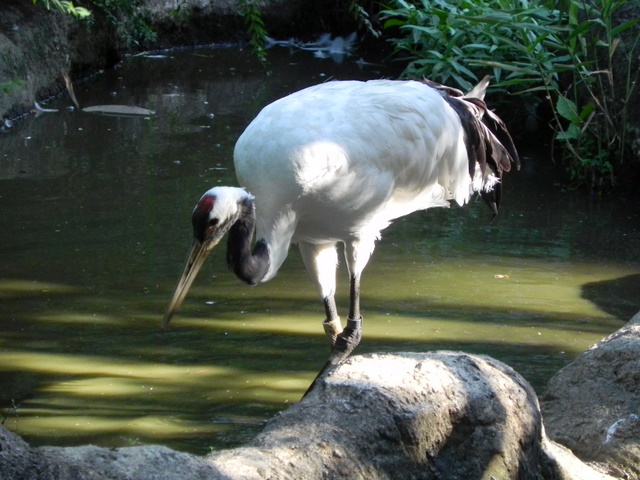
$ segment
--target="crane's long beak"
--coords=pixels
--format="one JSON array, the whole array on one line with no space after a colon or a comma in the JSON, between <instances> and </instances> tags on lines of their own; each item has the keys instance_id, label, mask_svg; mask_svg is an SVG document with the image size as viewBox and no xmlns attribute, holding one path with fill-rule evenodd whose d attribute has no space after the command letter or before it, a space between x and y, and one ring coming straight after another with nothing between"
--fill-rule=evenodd
<instances>
[{"instance_id":1,"label":"crane's long beak","mask_svg":"<svg viewBox=\"0 0 640 480\"><path fill-rule=\"evenodd\" d=\"M198 273L212 249L219 242L210 240L202 243L195 239L193 245L189 253L185 266L163 319L162 326L164 328L168 325L174 314L181 305Z\"/></svg>"}]
</instances>

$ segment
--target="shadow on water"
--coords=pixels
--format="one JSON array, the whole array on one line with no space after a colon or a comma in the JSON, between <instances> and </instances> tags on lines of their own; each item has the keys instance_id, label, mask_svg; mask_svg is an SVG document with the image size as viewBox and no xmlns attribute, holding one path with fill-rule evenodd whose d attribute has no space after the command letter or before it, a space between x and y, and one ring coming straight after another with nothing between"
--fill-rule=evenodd
<instances>
[{"instance_id":1,"label":"shadow on water","mask_svg":"<svg viewBox=\"0 0 640 480\"><path fill-rule=\"evenodd\" d=\"M582 287L582 297L594 303L601 309L611 315L624 321L628 321L631 317L640 311L640 274L633 274L613 279L586 283Z\"/></svg>"},{"instance_id":2,"label":"shadow on water","mask_svg":"<svg viewBox=\"0 0 640 480\"><path fill-rule=\"evenodd\" d=\"M223 249L212 255L168 331L159 330L160 322L191 241L190 213L199 195L213 185L236 185L231 158L235 139L263 105L290 92L329 79L380 78L384 73L280 51L272 54L273 75L266 76L249 53L230 48L175 51L163 58L132 57L117 68L75 87L82 105L133 104L157 111L149 118L103 117L67 110L68 99L58 99L47 105L61 110L22 122L0 139L0 411L7 427L36 444L119 446L140 443L160 443L197 453L241 444L259 432L265 419L298 400L324 362L329 351L321 326L323 308L294 248L275 280L255 288L243 287L226 269ZM544 157L525 154L524 171L507 175L501 221L489 226L490 212L481 204L422 212L397 221L385 232L363 277L364 338L357 352L457 350L490 355L511 365L540 391L552 374L593 343L618 328L632 311L634 286L640 272L640 208L631 202L591 201L553 185L553 172ZM347 305L346 273L341 265L338 302L343 313Z\"/></svg>"}]
</instances>

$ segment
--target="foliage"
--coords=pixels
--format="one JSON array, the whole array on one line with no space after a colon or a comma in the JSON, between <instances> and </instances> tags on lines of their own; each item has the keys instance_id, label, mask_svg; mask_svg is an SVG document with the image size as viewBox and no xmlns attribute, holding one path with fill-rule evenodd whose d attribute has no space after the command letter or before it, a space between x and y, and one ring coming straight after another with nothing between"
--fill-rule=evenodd
<instances>
[{"instance_id":1,"label":"foliage","mask_svg":"<svg viewBox=\"0 0 640 480\"><path fill-rule=\"evenodd\" d=\"M12 415L18 416L18 407L16 404L14 399L12 399L11 402L11 407L7 409L6 410L6 414L0 414L0 425L4 425L7 419Z\"/></svg>"},{"instance_id":2,"label":"foliage","mask_svg":"<svg viewBox=\"0 0 640 480\"><path fill-rule=\"evenodd\" d=\"M559 126L556 139L562 141L572 154L573 161L571 173L576 180L598 189L606 179L613 185L615 167L623 162L626 158L628 109L638 78L637 64L633 60L634 52L640 40L640 33L626 36L630 41L625 52L619 48L622 41L621 34L638 25L638 18L618 25L613 25L614 12L624 4L624 0L601 0L592 4L579 3L575 0L570 5L568 17L570 33L563 38L565 47L575 67L572 73L572 83L563 91L556 85L550 85L557 97L556 112ZM623 75L624 88L618 91L614 85L615 75ZM624 72L614 67L614 58L615 54L627 56L616 64L624 66Z\"/></svg>"},{"instance_id":3,"label":"foliage","mask_svg":"<svg viewBox=\"0 0 640 480\"><path fill-rule=\"evenodd\" d=\"M105 15L108 22L116 31L120 37L124 39L128 48L140 47L155 42L157 36L155 31L146 21L144 17L142 8L144 4L143 0L91 0L92 4Z\"/></svg>"},{"instance_id":4,"label":"foliage","mask_svg":"<svg viewBox=\"0 0 640 480\"><path fill-rule=\"evenodd\" d=\"M57 0L41 0L44 6L48 9L52 8L80 19L85 19L92 23L95 19L94 13L99 12L106 17L108 22L125 42L128 48L136 47L154 42L157 35L144 19L142 12L143 0L88 0L92 10L74 5L71 1ZM34 5L39 0L33 0Z\"/></svg>"},{"instance_id":5,"label":"foliage","mask_svg":"<svg viewBox=\"0 0 640 480\"><path fill-rule=\"evenodd\" d=\"M363 29L375 38L380 38L382 35L382 31L373 23L375 22L372 18L372 13L374 9L370 2L363 0L350 0L349 11L353 17L359 29Z\"/></svg>"},{"instance_id":6,"label":"foliage","mask_svg":"<svg viewBox=\"0 0 640 480\"><path fill-rule=\"evenodd\" d=\"M7 94L9 94L14 91L18 90L24 82L23 80L19 79L15 79L11 81L1 82L0 83L0 92Z\"/></svg>"},{"instance_id":7,"label":"foliage","mask_svg":"<svg viewBox=\"0 0 640 480\"><path fill-rule=\"evenodd\" d=\"M573 181L594 187L613 182L615 166L620 164L625 157L627 107L638 76L631 58L638 41L632 38L627 52L624 92L618 95L613 85L614 68L613 58L621 42L621 34L637 25L637 19L614 26L614 13L625 4L625 0L566 1L564 10L556 7L560 3L549 0L392 0L381 14L386 30L392 29L402 35L391 40L397 53L409 60L405 76L426 76L441 83L454 82L467 89L484 74L492 73L499 87L515 93L537 94L552 104L554 115L555 140L563 147Z\"/></svg>"},{"instance_id":8,"label":"foliage","mask_svg":"<svg viewBox=\"0 0 640 480\"><path fill-rule=\"evenodd\" d=\"M474 2L463 0L423 0L419 2L413 2L406 0L394 0L387 9L381 12L385 29L398 28L404 37L391 40L397 52L411 60L404 73L409 76L419 77L426 76L433 80L444 84L453 82L468 90L478 79L476 72L469 68L468 59L497 62L492 72L499 82L501 78L501 70L499 65L511 58L520 45L517 31L510 26L514 23L521 23L529 18L527 12L509 8L510 0L485 0Z\"/></svg>"},{"instance_id":9,"label":"foliage","mask_svg":"<svg viewBox=\"0 0 640 480\"><path fill-rule=\"evenodd\" d=\"M187 0L177 0L177 4L170 15L177 21L181 23L186 21L190 18L193 13L193 9Z\"/></svg>"},{"instance_id":10,"label":"foliage","mask_svg":"<svg viewBox=\"0 0 640 480\"><path fill-rule=\"evenodd\" d=\"M261 13L257 5L257 0L236 0L236 4L240 8L246 24L250 39L249 42L254 52L264 67L268 64L265 46L267 35Z\"/></svg>"},{"instance_id":11,"label":"foliage","mask_svg":"<svg viewBox=\"0 0 640 480\"><path fill-rule=\"evenodd\" d=\"M156 33L145 20L142 12L143 0L86 0L93 10L104 14L109 22L121 38L124 38L128 48L137 47L152 43L156 40ZM250 39L249 43L263 65L267 65L267 56L265 48L267 34L261 12L258 6L258 0L236 0L236 4L239 8L245 21ZM91 19L93 12L83 7L75 6L71 1L59 0L40 0L44 6L48 9L53 8L80 19ZM176 0L176 5L171 16L180 21L186 21L193 13L186 0ZM32 0L35 5L39 0Z\"/></svg>"},{"instance_id":12,"label":"foliage","mask_svg":"<svg viewBox=\"0 0 640 480\"><path fill-rule=\"evenodd\" d=\"M79 19L83 19L89 17L92 13L84 7L75 6L71 1L59 0L42 0L42 2L47 9L53 8L63 13L71 15ZM38 0L33 0L33 3L36 4Z\"/></svg>"}]
</instances>

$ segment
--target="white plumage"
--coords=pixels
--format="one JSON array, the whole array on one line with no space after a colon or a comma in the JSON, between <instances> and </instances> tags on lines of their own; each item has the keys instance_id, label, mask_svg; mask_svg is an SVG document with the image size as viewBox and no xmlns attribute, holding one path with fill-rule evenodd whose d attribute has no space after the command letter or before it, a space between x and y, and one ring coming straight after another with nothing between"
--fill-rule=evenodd
<instances>
[{"instance_id":1,"label":"white plumage","mask_svg":"<svg viewBox=\"0 0 640 480\"><path fill-rule=\"evenodd\" d=\"M480 192L496 214L500 199L500 181L503 170L508 171L512 162L518 162L517 154L504 125L483 103L487 78L466 97L455 90L428 82L380 80L367 82L349 81L325 83L296 92L265 107L240 136L233 153L238 183L245 188L216 187L205 193L193 212L195 241L188 261L164 320L165 326L180 304L208 253L228 231L229 237L227 256L230 266L241 279L252 284L264 282L274 277L285 259L292 242L299 245L306 267L317 285L324 302L326 314L325 330L333 346L332 363L342 360L354 349L360 337L359 280L382 230L394 219L422 209L448 206L450 200L464 206L474 191ZM351 301L347 327L343 332L334 302L337 256L336 245L343 241L351 280ZM252 244L255 223L256 244Z\"/></svg>"}]
</instances>

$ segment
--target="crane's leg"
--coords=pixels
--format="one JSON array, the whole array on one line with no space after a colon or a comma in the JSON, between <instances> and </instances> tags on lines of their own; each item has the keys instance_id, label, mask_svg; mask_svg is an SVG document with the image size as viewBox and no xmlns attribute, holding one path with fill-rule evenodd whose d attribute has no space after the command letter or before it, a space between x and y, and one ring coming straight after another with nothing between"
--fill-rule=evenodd
<instances>
[{"instance_id":1,"label":"crane's leg","mask_svg":"<svg viewBox=\"0 0 640 480\"><path fill-rule=\"evenodd\" d=\"M350 275L350 301L349 314L347 320L347 324L342 333L338 335L329 362L333 364L339 363L348 357L360 342L362 333L362 322L363 320L360 309L360 286L361 274L369 260L374 249L375 243L375 237L355 239L345 243L345 255Z\"/></svg>"},{"instance_id":2,"label":"crane's leg","mask_svg":"<svg viewBox=\"0 0 640 480\"><path fill-rule=\"evenodd\" d=\"M360 343L362 328L362 317L360 311L360 284L361 274L373 251L375 238L373 237L367 241L353 241L345 244L345 254L350 274L350 301L349 314L346 328L337 334L330 357L305 393L303 397L313 390L319 379L323 377L329 369L345 360ZM335 304L332 293L330 302L325 299L325 305L328 319L331 311L335 311ZM334 263L333 292L335 292L335 265ZM301 250L305 256L301 242ZM335 253L335 246L332 251ZM308 269L309 267L305 260Z\"/></svg>"},{"instance_id":3,"label":"crane's leg","mask_svg":"<svg viewBox=\"0 0 640 480\"><path fill-rule=\"evenodd\" d=\"M329 340L330 346L332 349L336 342L337 337L343 330L339 315L338 314L334 296L331 295L323 298L326 314L326 318L323 322L323 327L326 335Z\"/></svg>"},{"instance_id":4,"label":"crane's leg","mask_svg":"<svg viewBox=\"0 0 640 480\"><path fill-rule=\"evenodd\" d=\"M360 274L352 275L350 285L351 298L347 325L341 333L337 337L331 353L330 357L304 394L303 397L313 390L318 381L329 369L345 360L357 346L359 344L361 337L362 316L360 314L360 307L359 303L360 293Z\"/></svg>"},{"instance_id":5,"label":"crane's leg","mask_svg":"<svg viewBox=\"0 0 640 480\"><path fill-rule=\"evenodd\" d=\"M307 269L319 290L324 302L326 317L323 323L323 327L330 344L333 349L337 338L343 330L335 302L336 280L336 270L338 261L336 247L334 243L319 244L313 244L305 242L300 242L299 246L303 260Z\"/></svg>"},{"instance_id":6,"label":"crane's leg","mask_svg":"<svg viewBox=\"0 0 640 480\"><path fill-rule=\"evenodd\" d=\"M330 364L335 365L345 360L358 345L361 339L362 323L362 317L360 313L360 274L352 274L350 281L350 302L349 315L347 321L347 325L342 332L338 335L329 360Z\"/></svg>"}]
</instances>

